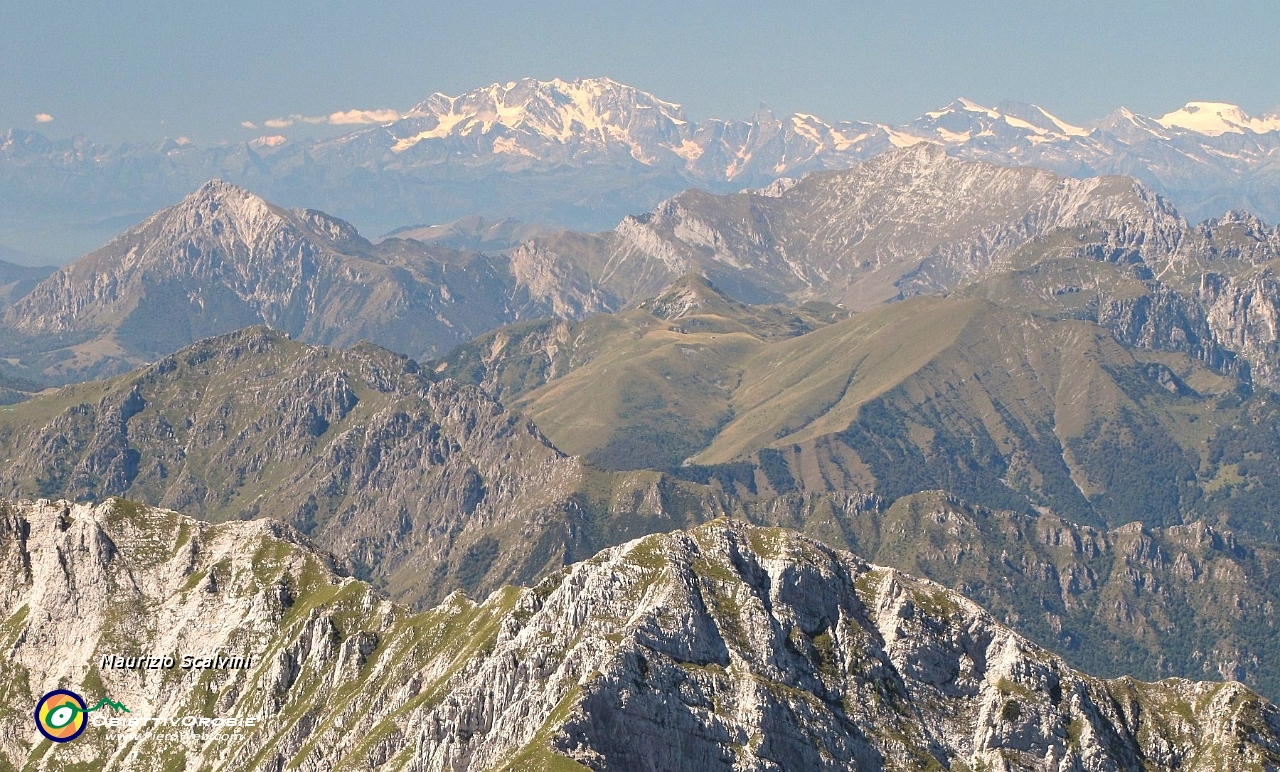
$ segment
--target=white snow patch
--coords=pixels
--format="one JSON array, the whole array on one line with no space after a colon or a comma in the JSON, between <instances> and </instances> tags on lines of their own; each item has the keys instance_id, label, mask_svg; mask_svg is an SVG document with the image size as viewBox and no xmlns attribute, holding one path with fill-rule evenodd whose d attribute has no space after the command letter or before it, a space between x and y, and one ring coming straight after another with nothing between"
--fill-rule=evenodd
<instances>
[{"instance_id":1,"label":"white snow patch","mask_svg":"<svg viewBox=\"0 0 1280 772\"><path fill-rule=\"evenodd\" d=\"M1089 131L1081 127L1066 123L1043 108L1037 105L1032 106L1050 121L1064 134L1069 136L1086 137L1090 135Z\"/></svg>"},{"instance_id":2,"label":"white snow patch","mask_svg":"<svg viewBox=\"0 0 1280 772\"><path fill-rule=\"evenodd\" d=\"M398 140L392 147L392 152L401 152L426 139L441 138L448 136L458 124L473 116L462 114L452 113L438 116L438 122L435 128Z\"/></svg>"},{"instance_id":3,"label":"white snow patch","mask_svg":"<svg viewBox=\"0 0 1280 772\"><path fill-rule=\"evenodd\" d=\"M250 141L249 144L254 147L269 147L274 148L283 144L288 140L282 135L271 135L267 136L262 136Z\"/></svg>"},{"instance_id":4,"label":"white snow patch","mask_svg":"<svg viewBox=\"0 0 1280 772\"><path fill-rule=\"evenodd\" d=\"M857 144L873 136L873 132L862 132L852 136L847 135L842 132L832 129L833 142L834 146L837 151L844 151Z\"/></svg>"},{"instance_id":5,"label":"white snow patch","mask_svg":"<svg viewBox=\"0 0 1280 772\"><path fill-rule=\"evenodd\" d=\"M966 98L961 97L958 101L967 111L981 113L993 118L1000 118L1002 114L994 110L978 104Z\"/></svg>"},{"instance_id":6,"label":"white snow patch","mask_svg":"<svg viewBox=\"0 0 1280 772\"><path fill-rule=\"evenodd\" d=\"M672 150L675 154L689 162L696 161L704 153L704 149L694 142L688 139L684 139L679 147L673 147Z\"/></svg>"},{"instance_id":7,"label":"white snow patch","mask_svg":"<svg viewBox=\"0 0 1280 772\"><path fill-rule=\"evenodd\" d=\"M1008 115L1002 115L1005 121L1013 127L1031 131L1033 134L1042 135L1049 133L1048 131L1022 119Z\"/></svg>"},{"instance_id":8,"label":"white snow patch","mask_svg":"<svg viewBox=\"0 0 1280 772\"><path fill-rule=\"evenodd\" d=\"M962 143L967 141L971 138L972 130L961 133L951 131L941 127L936 128L937 135L945 142L952 143Z\"/></svg>"},{"instance_id":9,"label":"white snow patch","mask_svg":"<svg viewBox=\"0 0 1280 772\"><path fill-rule=\"evenodd\" d=\"M924 138L899 132L887 126L880 126L888 134L889 140L895 147L900 148L910 147L926 141Z\"/></svg>"},{"instance_id":10,"label":"white snow patch","mask_svg":"<svg viewBox=\"0 0 1280 772\"><path fill-rule=\"evenodd\" d=\"M822 135L822 130L826 129L829 133L830 128L812 116L797 114L791 118L791 122L796 133L813 143L820 151L825 144L825 139Z\"/></svg>"}]
</instances>

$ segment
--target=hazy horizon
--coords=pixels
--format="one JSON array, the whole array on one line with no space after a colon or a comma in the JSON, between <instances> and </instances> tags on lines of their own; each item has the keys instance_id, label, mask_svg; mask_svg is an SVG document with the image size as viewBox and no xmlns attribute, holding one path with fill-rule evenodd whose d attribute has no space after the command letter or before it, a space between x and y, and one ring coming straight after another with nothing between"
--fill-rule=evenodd
<instances>
[{"instance_id":1,"label":"hazy horizon","mask_svg":"<svg viewBox=\"0 0 1280 772\"><path fill-rule=\"evenodd\" d=\"M1261 0L1238 0L1208 8L1193 3L1065 4L994 3L975 8L930 1L907 8L853 7L847 3L812 3L801 8L719 2L692 7L663 0L640 13L582 1L536 9L506 1L435 8L401 0L380 7L376 15L361 7L325 8L291 1L265 7L234 0L214 7L146 1L124 8L98 8L75 2L6 8L0 31L0 128L37 129L54 138L83 134L96 141L145 141L184 135L203 145L257 137L268 119L347 113L362 121L385 110L401 110L435 92L456 94L521 78L610 77L684 106L689 118L746 118L763 102L779 113L807 112L829 120L857 119L897 125L964 96L987 105L1008 101L1034 102L1077 125L1101 118L1122 106L1156 117L1194 100L1231 102L1256 115L1280 106L1280 93L1268 63L1280 40L1280 9ZM297 120L284 133L299 137L319 129Z\"/></svg>"}]
</instances>

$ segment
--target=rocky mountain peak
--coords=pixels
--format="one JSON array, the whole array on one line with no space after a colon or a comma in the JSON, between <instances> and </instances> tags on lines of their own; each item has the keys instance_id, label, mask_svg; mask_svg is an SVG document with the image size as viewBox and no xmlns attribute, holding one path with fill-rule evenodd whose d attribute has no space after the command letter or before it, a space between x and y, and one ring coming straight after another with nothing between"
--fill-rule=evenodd
<instances>
[{"instance_id":1,"label":"rocky mountain peak","mask_svg":"<svg viewBox=\"0 0 1280 772\"><path fill-rule=\"evenodd\" d=\"M1091 127L1102 131L1129 145L1147 142L1153 140L1167 143L1172 137L1168 129L1154 119L1138 114L1126 107L1122 107L1090 125Z\"/></svg>"},{"instance_id":2,"label":"rocky mountain peak","mask_svg":"<svg viewBox=\"0 0 1280 772\"><path fill-rule=\"evenodd\" d=\"M17 157L27 154L38 153L50 149L51 143L42 133L10 128L0 136L0 155L8 157Z\"/></svg>"},{"instance_id":3,"label":"rocky mountain peak","mask_svg":"<svg viewBox=\"0 0 1280 772\"><path fill-rule=\"evenodd\" d=\"M999 104L996 109L1009 119L1025 121L1036 128L1052 133L1076 137L1084 137L1090 135L1090 130L1069 123L1037 104L1011 101L1007 101Z\"/></svg>"},{"instance_id":4,"label":"rocky mountain peak","mask_svg":"<svg viewBox=\"0 0 1280 772\"><path fill-rule=\"evenodd\" d=\"M219 247L218 254L229 259L252 259L256 253L280 244L282 240L310 240L326 246L360 249L369 246L353 225L323 212L311 209L286 210L271 203L244 187L215 178L205 183L173 207L162 210L119 238L127 240L134 234L146 240L149 248L143 251L156 258L162 257L163 251L156 251L155 247L173 248L196 240L207 246L212 242Z\"/></svg>"},{"instance_id":5,"label":"rocky mountain peak","mask_svg":"<svg viewBox=\"0 0 1280 772\"><path fill-rule=\"evenodd\" d=\"M913 145L885 153L878 157L867 162L868 166L873 165L883 168L896 168L916 170L941 165L954 165L960 162L949 155L945 147L938 143L927 141L923 141Z\"/></svg>"},{"instance_id":6,"label":"rocky mountain peak","mask_svg":"<svg viewBox=\"0 0 1280 772\"><path fill-rule=\"evenodd\" d=\"M661 318L673 320L696 314L712 313L721 314L743 308L743 304L730 298L705 277L698 274L689 274L675 281L655 297L641 303L640 307Z\"/></svg>"},{"instance_id":7,"label":"rocky mountain peak","mask_svg":"<svg viewBox=\"0 0 1280 772\"><path fill-rule=\"evenodd\" d=\"M167 230L189 233L200 231L217 235L227 232L242 240L253 241L255 233L280 222L282 213L248 190L235 184L215 179L205 183L172 208L159 212L139 228L145 228L156 222L164 222Z\"/></svg>"},{"instance_id":8,"label":"rocky mountain peak","mask_svg":"<svg viewBox=\"0 0 1280 772\"><path fill-rule=\"evenodd\" d=\"M1023 140L1038 144L1050 141L1066 142L1089 135L1089 131L1081 127L1071 125L1034 104L1007 102L995 107L988 107L963 97L938 110L927 112L910 126L918 136L951 145L964 145L974 142L988 142L1002 140Z\"/></svg>"},{"instance_id":9,"label":"rocky mountain peak","mask_svg":"<svg viewBox=\"0 0 1280 772\"><path fill-rule=\"evenodd\" d=\"M1219 217L1210 219L1203 224L1210 228L1228 225L1240 225L1248 231L1260 234L1268 234L1273 229L1266 222L1252 213L1244 210L1232 209L1224 213Z\"/></svg>"},{"instance_id":10,"label":"rocky mountain peak","mask_svg":"<svg viewBox=\"0 0 1280 772\"><path fill-rule=\"evenodd\" d=\"M206 200L223 201L232 200L259 199L252 192L241 186L221 179L213 178L200 186L184 199L183 203Z\"/></svg>"},{"instance_id":11,"label":"rocky mountain peak","mask_svg":"<svg viewBox=\"0 0 1280 772\"><path fill-rule=\"evenodd\" d=\"M313 210L291 211L277 207L243 187L221 180L210 180L175 205L158 212L103 247L55 273L5 312L7 323L29 333L123 327L128 332L116 341L127 351L144 351L154 357L201 338L257 322L301 332L296 309L309 303L317 288L314 276L321 267L345 254L362 255L371 247L350 224ZM157 323L156 315L169 316L169 321Z\"/></svg>"}]
</instances>

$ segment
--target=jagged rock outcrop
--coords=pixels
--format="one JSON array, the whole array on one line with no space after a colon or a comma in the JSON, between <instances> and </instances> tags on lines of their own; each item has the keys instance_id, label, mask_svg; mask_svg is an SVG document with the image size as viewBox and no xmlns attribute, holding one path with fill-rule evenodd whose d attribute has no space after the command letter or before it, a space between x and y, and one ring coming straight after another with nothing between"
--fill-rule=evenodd
<instances>
[{"instance_id":1,"label":"jagged rock outcrop","mask_svg":"<svg viewBox=\"0 0 1280 772\"><path fill-rule=\"evenodd\" d=\"M1252 375L1256 381L1273 389L1280 389L1280 287L1270 266L1234 277L1208 271L1202 276L1198 296L1214 338L1223 347L1250 363Z\"/></svg>"},{"instance_id":2,"label":"jagged rock outcrop","mask_svg":"<svg viewBox=\"0 0 1280 772\"><path fill-rule=\"evenodd\" d=\"M652 770L687 768L782 770L947 767L1110 769L1273 769L1280 765L1280 711L1239 684L1093 679L1011 632L972 602L933 584L828 548L790 532L719 520L693 531L645 537L565 569L530 589L507 588L476 604L458 593L432 611L414 615L380 598L364 583L339 577L295 534L266 522L204 525L174 514L112 502L94 507L42 503L2 505L0 556L9 567L0 586L7 653L0 666L6 684L0 750L9 764L43 771L78 763L108 769L218 762L225 769L379 769L458 770L562 768ZM258 717L258 727L211 744L195 735L159 737L156 728L90 728L81 739L57 747L35 743L26 717L40 693L58 687L124 703L134 716ZM251 668L204 672L100 669L99 656L126 649L157 654L219 651L254 656Z\"/></svg>"},{"instance_id":3,"label":"jagged rock outcrop","mask_svg":"<svg viewBox=\"0 0 1280 772\"><path fill-rule=\"evenodd\" d=\"M1141 291L1099 281L1093 288L1099 298L1091 316L1130 346L1186 352L1220 371L1233 374L1246 384L1255 383L1273 389L1280 388L1280 376L1277 372L1277 337L1275 320L1280 313L1273 271L1280 254L1280 229L1269 226L1247 213L1232 212L1181 232L1172 251L1147 245L1127 250L1106 243L1111 237L1085 237L1094 243L1066 250L1069 257L1125 264L1130 277L1143 282ZM1051 247L1040 259L1056 254Z\"/></svg>"},{"instance_id":4,"label":"jagged rock outcrop","mask_svg":"<svg viewBox=\"0 0 1280 772\"><path fill-rule=\"evenodd\" d=\"M1248 362L1258 360L1257 351L1245 352L1243 347L1231 346L1211 322L1203 306L1193 298L1164 287L1156 287L1146 294L1105 298L1098 303L1096 322L1113 333L1118 340L1139 348L1184 352L1217 370L1235 376L1245 383L1250 383L1253 377Z\"/></svg>"},{"instance_id":5,"label":"jagged rock outcrop","mask_svg":"<svg viewBox=\"0 0 1280 772\"><path fill-rule=\"evenodd\" d=\"M1239 679L1270 695L1280 690L1280 672L1272 666L1275 636L1280 629L1273 578L1280 570L1280 556L1269 539L1251 539L1203 521L1157 528L1135 522L1109 529L1079 525L1052 513L1029 514L979 507L950 494L933 491L906 496L893 502L850 503L813 497L807 504L817 510L806 525L811 534L831 544L845 545L875 562L935 580L979 602L1020 633L1063 654L1077 668L1104 674L1130 673L1147 679L1171 676ZM764 508L781 506L781 501L760 504Z\"/></svg>"},{"instance_id":6,"label":"jagged rock outcrop","mask_svg":"<svg viewBox=\"0 0 1280 772\"><path fill-rule=\"evenodd\" d=\"M1095 226L1106 228L1117 249L1148 248L1165 255L1175 250L1187 225L1167 203L1141 184L1126 178L1067 179L1043 170L959 161L935 146L924 144L859 163L847 170L811 174L779 195L740 194L720 197L696 190L681 194L644 215L626 218L614 232L597 236L569 235L537 239L511 254L515 271L543 275L560 271L601 286L622 299L650 296L679 276L698 270L735 297L751 302L815 298L864 308L898 297L942 291L992 269L1024 243L1058 230Z\"/></svg>"}]
</instances>

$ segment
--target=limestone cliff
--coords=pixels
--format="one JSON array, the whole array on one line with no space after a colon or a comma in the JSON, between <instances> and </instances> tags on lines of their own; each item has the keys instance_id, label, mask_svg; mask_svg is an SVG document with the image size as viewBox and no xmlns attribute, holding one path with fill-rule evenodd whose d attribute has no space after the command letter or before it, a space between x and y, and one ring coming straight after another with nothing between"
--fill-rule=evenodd
<instances>
[{"instance_id":1,"label":"limestone cliff","mask_svg":"<svg viewBox=\"0 0 1280 772\"><path fill-rule=\"evenodd\" d=\"M469 770L506 769L726 770L901 769L1280 769L1280 712L1241 684L1093 679L1000 625L979 606L941 587L828 548L790 532L718 520L692 531L644 537L567 568L529 589L506 588L478 604L457 593L433 611L415 614L382 599L368 585L332 574L329 562L292 531L266 521L208 526L169 512L111 502L95 507L42 502L4 505L0 522L4 646L1 751L8 765L44 771L77 764L106 769L140 768ZM155 729L94 728L65 746L41 742L26 717L41 693L67 687L94 701L110 696L139 716L259 716L259 725L218 745L192 735L160 738ZM100 655L192 650L254 655L253 668L207 672L99 670Z\"/></svg>"}]
</instances>

